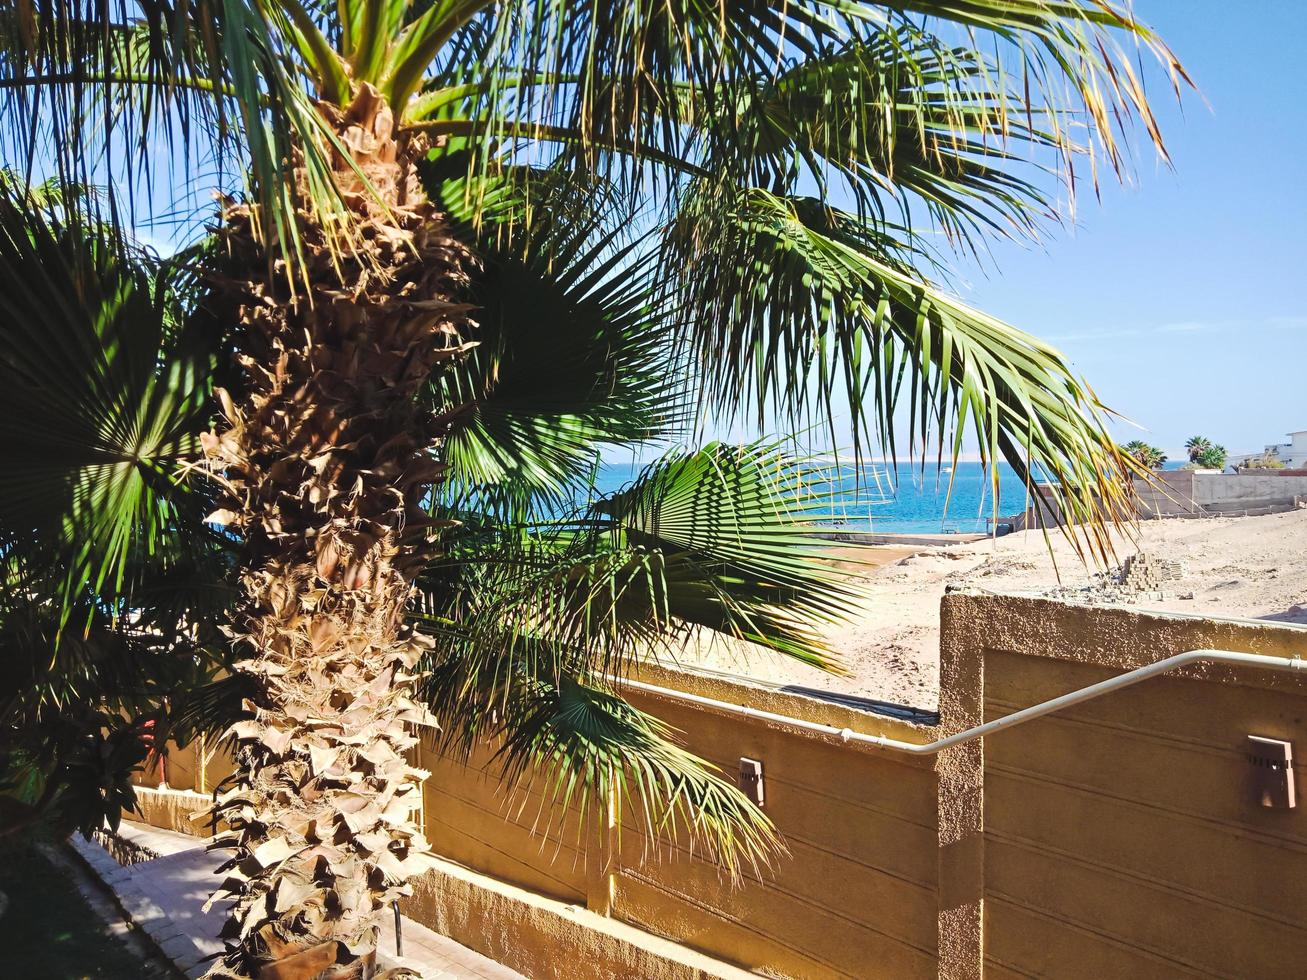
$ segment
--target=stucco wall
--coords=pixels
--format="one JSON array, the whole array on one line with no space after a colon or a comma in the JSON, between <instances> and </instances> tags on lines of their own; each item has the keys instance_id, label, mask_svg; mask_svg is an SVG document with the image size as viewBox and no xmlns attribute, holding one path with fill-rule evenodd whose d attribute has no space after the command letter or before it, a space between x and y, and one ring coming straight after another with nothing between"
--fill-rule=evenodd
<instances>
[{"instance_id":1,"label":"stucco wall","mask_svg":"<svg viewBox=\"0 0 1307 980\"><path fill-rule=\"evenodd\" d=\"M746 871L743 881L732 883L717 865L667 836L650 841L629 801L618 834L593 817L583 823L542 808L538 788L505 790L479 757L468 764L424 756L420 764L434 772L426 787L426 833L440 853L509 882L571 901L733 965L788 977L855 977L877 975L911 978L936 976L936 813L938 797L933 764L850 748L838 740L820 740L785 727L689 707L645 693L631 693L631 700L679 729L686 747L733 777L742 756L763 761L767 811L785 837L790 852L768 869ZM773 691L649 668L640 676L723 700L894 737L923 741L929 729ZM611 976L597 960L588 969L561 952L553 976Z\"/></svg>"},{"instance_id":2,"label":"stucco wall","mask_svg":"<svg viewBox=\"0 0 1307 980\"><path fill-rule=\"evenodd\" d=\"M619 842L608 824L555 811L538 785L505 788L480 768L487 759L441 760L428 742L416 762L434 773L425 790L425 832L452 863L419 882L408 913L536 978L745 976L896 978L909 977L1298 977L1307 957L1307 807L1284 812L1258 807L1244 753L1247 734L1289 739L1301 750L1307 711L1307 674L1200 665L942 753L919 759L770 721L640 693L632 698L682 730L687 747L734 774L741 756L763 760L768 810L791 851L767 871L733 886L710 863L662 843L651 847L628 818ZM940 724L930 728L728 680L649 669L643 679L726 702L912 742L926 742L1187 649L1217 648L1287 657L1307 653L1307 630L1297 627L1076 606L1044 599L952 593L942 603ZM197 794L152 794L145 819L179 827Z\"/></svg>"},{"instance_id":3,"label":"stucco wall","mask_svg":"<svg viewBox=\"0 0 1307 980\"><path fill-rule=\"evenodd\" d=\"M1202 509L1195 499L1195 473L1191 471L1168 471L1155 474L1159 484L1151 485L1139 480L1134 482L1139 512L1145 517L1174 516L1201 513Z\"/></svg>"},{"instance_id":4,"label":"stucco wall","mask_svg":"<svg viewBox=\"0 0 1307 980\"><path fill-rule=\"evenodd\" d=\"M418 765L433 772L423 786L423 830L437 853L496 877L558 899L585 904L587 891L587 861L597 861L597 854L587 854L590 827L581 825L574 809L567 810L554 806L550 787L529 779L509 788L497 778L497 769L488 766L491 752L483 751L469 759L440 757L429 738L422 745Z\"/></svg>"},{"instance_id":5,"label":"stucco wall","mask_svg":"<svg viewBox=\"0 0 1307 980\"><path fill-rule=\"evenodd\" d=\"M784 835L790 854L761 875L749 874L742 886L731 885L714 866L677 849L659 859L633 821L623 834L612 915L740 965L792 977L856 977L876 974L901 978L930 977L936 974L936 778L931 764L831 744L748 719L710 714L698 708L645 698L640 704L682 730L688 748L734 775L742 757L763 761L767 812ZM749 701L748 689L736 689L732 701ZM837 719L866 729L868 719Z\"/></svg>"},{"instance_id":6,"label":"stucco wall","mask_svg":"<svg viewBox=\"0 0 1307 980\"><path fill-rule=\"evenodd\" d=\"M211 795L215 787L232 772L233 764L228 752L199 737L183 747L169 743L163 765L155 755L148 757L144 768L135 781L137 785L152 787L159 786L166 774L166 786L175 790L193 791L205 795Z\"/></svg>"},{"instance_id":7,"label":"stucco wall","mask_svg":"<svg viewBox=\"0 0 1307 980\"><path fill-rule=\"evenodd\" d=\"M1307 951L1307 809L1276 810L1260 807L1245 752L1248 734L1301 741L1307 710L1307 679L1299 674L1202 666L1141 684L986 739L983 748L983 896L985 976L1134 977L1208 976L1262 978L1301 976ZM1300 629L1066 606L1048 601L951 596L944 602L953 640L980 661L986 721L1187 649L1216 648L1284 656L1307 653L1307 633Z\"/></svg>"},{"instance_id":8,"label":"stucco wall","mask_svg":"<svg viewBox=\"0 0 1307 980\"><path fill-rule=\"evenodd\" d=\"M1238 474L1194 473L1194 498L1201 506L1221 506L1248 503L1252 505L1264 501L1279 501L1307 495L1307 477L1272 473L1262 474L1242 473Z\"/></svg>"}]
</instances>

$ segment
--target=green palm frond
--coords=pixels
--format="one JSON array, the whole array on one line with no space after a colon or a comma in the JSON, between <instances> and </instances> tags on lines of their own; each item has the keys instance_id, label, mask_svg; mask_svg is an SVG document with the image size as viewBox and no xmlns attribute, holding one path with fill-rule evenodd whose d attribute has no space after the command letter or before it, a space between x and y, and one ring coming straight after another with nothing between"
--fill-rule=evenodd
<instances>
[{"instance_id":1,"label":"green palm frond","mask_svg":"<svg viewBox=\"0 0 1307 980\"><path fill-rule=\"evenodd\" d=\"M641 240L624 245L591 220L559 220L564 207L557 193L541 209L551 220L532 219L526 200L507 190L468 189L461 180L440 183L441 196L456 214L471 194L478 194L483 209L501 207L501 220L466 229L477 237L482 264L474 275L468 300L476 307L478 349L461 366L440 376L431 392L433 406L461 406L443 453L451 469L446 491L453 496L476 494L482 501L506 493L554 498L589 475L596 464L600 444L634 445L683 432L686 414L674 367L665 313L657 304L652 282L654 256Z\"/></svg>"},{"instance_id":2,"label":"green palm frond","mask_svg":"<svg viewBox=\"0 0 1307 980\"><path fill-rule=\"evenodd\" d=\"M162 697L190 688L212 666L210 657L184 629L165 634L148 625L115 620L95 609L79 609L88 622L87 629L60 638L60 608L26 587L9 561L0 591L0 689L0 727L11 730L56 720L62 714L90 705L134 716L157 707Z\"/></svg>"},{"instance_id":3,"label":"green palm frond","mask_svg":"<svg viewBox=\"0 0 1307 980\"><path fill-rule=\"evenodd\" d=\"M193 278L140 253L85 214L86 199L55 183L31 189L7 174L0 212L0 329L6 341L0 356L0 646L0 729L6 733L0 756L0 782L16 792L15 827L48 817L69 828L114 823L132 799L129 781L144 751L138 722L152 718L156 737L166 738L170 701L187 704L223 667L230 646L220 630L231 595L232 543L207 529L202 519L213 507L203 488L180 485L177 467L198 448L198 432L205 428L216 343L188 325L183 295Z\"/></svg>"},{"instance_id":4,"label":"green palm frond","mask_svg":"<svg viewBox=\"0 0 1307 980\"><path fill-rule=\"evenodd\" d=\"M1096 551L1107 545L1098 528L1129 513L1129 479L1136 467L1119 452L1106 427L1107 410L1058 351L1028 334L965 305L925 279L903 261L904 246L854 218L812 200L786 199L755 189L737 198L734 212L690 211L668 238L667 260L681 275L675 286L686 289L687 335L698 356L705 397L726 416L749 404L760 416L771 410L802 425L810 412L830 420L838 404L850 406L856 440L860 424L894 459L905 444L899 430L906 422L906 447L923 455L931 448L957 462L972 432L984 463L1007 461L1028 486L1038 479L1051 481L1063 513L1075 516L1068 534L1085 527L1083 542ZM713 251L701 247L706 237L719 244Z\"/></svg>"},{"instance_id":5,"label":"green palm frond","mask_svg":"<svg viewBox=\"0 0 1307 980\"><path fill-rule=\"evenodd\" d=\"M64 185L105 185L106 205L97 217L109 223L136 209L135 187L158 182L158 151L165 146L181 158L183 173L201 156L210 157L221 173L248 181L266 237L294 267L299 243L298 210L305 205L328 229L340 226L341 198L331 170L329 152L336 140L302 81L304 71L321 80L330 76L335 56L307 45L291 11L294 1L265 4L244 0L193 0L187 4L135 3L130 0L36 0L7 9L0 17L0 118L6 122L7 148L15 160L41 162ZM303 183L295 186L286 162L297 157L303 161Z\"/></svg>"},{"instance_id":6,"label":"green palm frond","mask_svg":"<svg viewBox=\"0 0 1307 980\"><path fill-rule=\"evenodd\" d=\"M686 88L710 102L723 78L769 73L785 62L791 50L811 50L814 34L829 35L836 32L820 3L740 2L719 3L690 0L653 4L581 4L558 0L515 0L500 7L486 59L493 64L549 74L544 84L517 84L498 72L486 75L477 115L490 133L502 129L503 120L529 120L540 125L559 127L580 136L568 149L577 165L610 168L629 180L624 185L635 191L638 171L631 164L646 155L641 149L654 147L673 158L681 157L696 122L694 100L682 96ZM625 151L599 164L598 156L615 148Z\"/></svg>"},{"instance_id":7,"label":"green palm frond","mask_svg":"<svg viewBox=\"0 0 1307 980\"><path fill-rule=\"evenodd\" d=\"M458 684L474 690L488 676L506 682L519 673L551 679L567 674L618 673L637 658L672 655L701 628L757 643L816 666L839 670L838 661L821 637L821 627L853 613L859 593L854 575L829 561L833 545L817 536L811 522L827 517L830 489L819 475L764 443L740 447L711 445L695 452L676 453L648 467L629 489L598 501L580 520L563 518L527 529L497 527L464 514L465 524L447 538L448 555L428 571L422 585L431 598L424 622L441 636Z\"/></svg>"},{"instance_id":8,"label":"green palm frond","mask_svg":"<svg viewBox=\"0 0 1307 980\"><path fill-rule=\"evenodd\" d=\"M681 452L648 467L630 487L577 514L528 526L502 524L471 511L451 513L462 522L445 537L447 554L424 572L418 583L424 595L414 618L438 642L428 696L456 717L482 718L508 701L522 677L557 685L561 678L619 674L637 659L672 656L702 629L758 643L816 666L838 670L838 661L821 638L822 625L849 614L860 595L855 575L828 560L833 546L817 537L810 522L826 516L822 478L768 444L741 447L711 446L697 452Z\"/></svg>"},{"instance_id":9,"label":"green palm frond","mask_svg":"<svg viewBox=\"0 0 1307 980\"><path fill-rule=\"evenodd\" d=\"M644 207L650 184L669 199L685 176L726 164L731 172L787 142L794 155L774 190L794 191L806 155L806 177L823 177L818 158L845 175L864 200L876 178L889 181L888 197L919 192L945 228L971 239L973 224L1029 225L1045 203L1035 185L1005 168L1034 146L1055 145L1068 166L1081 152L1096 152L1121 169L1120 130L1137 118L1160 147L1161 137L1124 38L1156 57L1178 85L1187 79L1173 56L1148 29L1110 3L985 0L961 5L930 0L866 3L849 0L772 0L743 3L583 4L562 0L412 2L408 0L354 0L331 6L297 0L201 0L178 6L122 0L34 0L0 18L0 109L10 121L15 158L27 159L47 139L59 179L88 184L101 158L126 187L150 170L150 146L217 148L236 176L246 168L269 242L294 261L298 239L297 207L306 203L321 225L349 234L329 160L339 146L314 100L344 107L363 81L378 87L407 125L436 125L470 139L480 171L487 171L502 139L568 162L569 167L617 176L632 206ZM291 187L284 162L303 159L302 187ZM454 119L432 109L460 104ZM1078 126L1090 141L1071 139Z\"/></svg>"},{"instance_id":10,"label":"green palm frond","mask_svg":"<svg viewBox=\"0 0 1307 980\"><path fill-rule=\"evenodd\" d=\"M491 41L479 49L490 66L462 123L482 137L511 135L559 143L572 164L622 176L624 186L640 194L639 168L664 172L669 193L685 173L756 167L766 155L781 184L751 180L773 190L797 191L800 179L824 182L833 170L866 202L878 178L887 197L921 192L933 213L973 245L995 220L1028 230L1047 202L1036 184L1008 169L1050 147L1064 164L1068 193L1075 193L1074 160L1087 153L1095 176L1100 155L1122 170L1121 137L1132 120L1138 120L1164 155L1161 135L1138 76L1138 48L1162 64L1177 91L1189 79L1170 51L1128 12L1106 3L983 0L961 5L930 0L874 3L821 0L751 3L587 4L522 2L503 5L489 26Z\"/></svg>"},{"instance_id":11,"label":"green palm frond","mask_svg":"<svg viewBox=\"0 0 1307 980\"><path fill-rule=\"evenodd\" d=\"M1007 45L1014 57L1005 58L1004 72L1012 78L1023 78L1030 94L1013 106L1013 115L1041 105L1068 153L1089 152L1093 163L1093 147L1071 139L1065 125L1083 126L1092 142L1118 172L1124 165L1121 140L1130 121L1139 121L1158 150L1165 156L1163 139L1138 70L1140 53L1145 53L1164 68L1177 95L1182 84L1192 84L1180 62L1154 32L1133 16L1130 6L1102 0L982 0L959 4L951 0L894 0L884 5L896 12L890 19L901 22L917 16L962 27L976 52L983 52L985 35Z\"/></svg>"},{"instance_id":12,"label":"green palm frond","mask_svg":"<svg viewBox=\"0 0 1307 980\"><path fill-rule=\"evenodd\" d=\"M553 784L555 798L563 808L573 805L607 817L609 797L614 799L613 815L620 833L625 801L630 801L647 834L688 842L692 852L700 848L734 878L746 864L753 868L782 852L781 840L768 818L711 764L676 745L674 729L606 690L565 677L558 685L539 681L523 684L507 708L497 756L509 781L529 772L542 773Z\"/></svg>"},{"instance_id":13,"label":"green palm frond","mask_svg":"<svg viewBox=\"0 0 1307 980\"><path fill-rule=\"evenodd\" d=\"M731 188L815 186L823 199L849 197L864 220L890 221L906 233L917 234L910 217L913 206L925 206L934 224L960 245L982 240L985 234L1034 236L1054 208L1037 179L1043 170L1030 159L1040 150L1060 148L1055 123L1041 106L1017 112L1021 99L992 60L967 47L950 47L928 33L901 25L855 38L740 93L739 100L706 126L706 169Z\"/></svg>"},{"instance_id":14,"label":"green palm frond","mask_svg":"<svg viewBox=\"0 0 1307 980\"><path fill-rule=\"evenodd\" d=\"M629 704L606 683L639 659L672 656L704 631L758 643L815 666L836 669L839 663L822 639L821 624L849 614L859 593L853 576L828 561L831 546L814 535L811 522L827 516L825 474L791 459L770 443L678 452L646 468L629 487L602 500L576 517L528 527L499 525L470 513L446 541L450 552L418 582L426 594L416 622L437 641L424 696L440 714L445 748L464 751L489 740L510 780L529 770L546 773L560 801L604 813L611 795L629 801L650 837L665 835L702 847L733 876L779 852L777 838L765 816L709 764L678 747L669 728Z\"/></svg>"},{"instance_id":15,"label":"green palm frond","mask_svg":"<svg viewBox=\"0 0 1307 980\"><path fill-rule=\"evenodd\" d=\"M65 612L55 598L35 587L11 547L0 567L0 731L5 732L0 752L0 792L12 806L0 806L0 835L39 819L52 818L66 829L83 828L87 834L107 819L112 825L134 800L129 781L144 753L139 722L147 717L154 722L154 736L167 737L168 701L203 689L220 667L226 640L217 634L216 623L199 621L198 608L187 605L184 621L169 617L168 611L139 603L132 618L111 615L95 596L81 596L71 615L85 625L77 631L62 631Z\"/></svg>"},{"instance_id":16,"label":"green palm frond","mask_svg":"<svg viewBox=\"0 0 1307 980\"><path fill-rule=\"evenodd\" d=\"M713 443L693 452L674 452L647 467L632 486L595 504L594 511L610 517L614 524L607 534L626 545L656 549L665 559L669 611L675 617L759 643L823 666L831 656L809 628L843 619L853 612L858 590L852 575L829 562L833 545L818 536L819 523L831 517L831 501L837 490L828 472L790 456L776 444L764 441L739 447ZM694 568L713 570L711 578Z\"/></svg>"},{"instance_id":17,"label":"green palm frond","mask_svg":"<svg viewBox=\"0 0 1307 980\"><path fill-rule=\"evenodd\" d=\"M7 341L0 355L0 453L6 461L0 473L0 535L22 543L21 553L44 548L44 562L29 561L27 571L37 575L41 563L58 570L56 589L66 610L87 590L108 595L130 588L127 571L147 558L185 560L185 550L174 539L202 541L206 499L178 481L178 466L199 450L198 434L207 426L210 377L216 353L211 342L179 324L182 315L159 272L102 229L84 227L74 211L61 218L28 209L0 199L0 326Z\"/></svg>"}]
</instances>

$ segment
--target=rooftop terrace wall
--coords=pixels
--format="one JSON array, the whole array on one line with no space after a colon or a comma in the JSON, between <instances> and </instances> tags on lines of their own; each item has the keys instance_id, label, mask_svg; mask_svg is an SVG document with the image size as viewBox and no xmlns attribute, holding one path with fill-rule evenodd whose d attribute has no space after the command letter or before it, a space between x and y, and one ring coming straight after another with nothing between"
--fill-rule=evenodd
<instances>
[{"instance_id":1,"label":"rooftop terrace wall","mask_svg":"<svg viewBox=\"0 0 1307 980\"><path fill-rule=\"evenodd\" d=\"M442 761L428 742L417 762L434 773L425 790L426 833L451 864L419 883L408 914L533 977L948 977L1297 977L1307 956L1307 808L1276 810L1259 806L1244 745L1249 734L1288 739L1299 749L1307 719L1307 674L1200 664L927 758L897 754L768 718L749 718L643 691L630 696L680 729L688 748L733 773L741 757L763 761L767 811L788 841L789 855L734 885L710 862L664 840L651 847L628 817L619 840L611 824L554 808L539 785L504 786L482 768L487 757ZM915 743L926 742L1185 650L1214 648L1290 658L1307 652L1307 629L1281 624L1219 620L1074 605L1046 599L954 593L943 599L940 724L921 725L729 679L648 668L642 679L732 704ZM150 819L167 824L193 793L146 794Z\"/></svg>"},{"instance_id":2,"label":"rooftop terrace wall","mask_svg":"<svg viewBox=\"0 0 1307 980\"><path fill-rule=\"evenodd\" d=\"M991 977L1300 977L1307 949L1307 810L1261 807L1246 738L1257 735L1303 743L1307 704L1307 675L1201 663L988 737L979 747L979 766L971 768L970 800L978 796L983 859L957 887L970 896L983 921L983 944L969 974ZM986 721L1190 649L1218 649L1290 658L1307 653L1307 631L1296 627L1066 605L1045 600L954 595L944 599L944 655L954 687L979 689L982 697L967 704L968 723ZM1305 771L1300 760L1295 770L1300 786Z\"/></svg>"}]
</instances>

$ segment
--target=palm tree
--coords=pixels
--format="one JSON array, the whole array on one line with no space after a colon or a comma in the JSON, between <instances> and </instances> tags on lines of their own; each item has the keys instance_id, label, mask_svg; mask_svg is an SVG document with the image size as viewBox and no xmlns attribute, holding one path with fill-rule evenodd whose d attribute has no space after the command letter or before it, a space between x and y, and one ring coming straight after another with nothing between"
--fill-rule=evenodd
<instances>
[{"instance_id":1,"label":"palm tree","mask_svg":"<svg viewBox=\"0 0 1307 980\"><path fill-rule=\"evenodd\" d=\"M1197 436L1189 438L1185 445L1191 465L1207 469L1224 469L1229 452L1222 446L1214 443L1202 436Z\"/></svg>"},{"instance_id":2,"label":"palm tree","mask_svg":"<svg viewBox=\"0 0 1307 980\"><path fill-rule=\"evenodd\" d=\"M1123 451L1131 456L1143 467L1150 471L1160 469L1168 459L1159 448L1146 443L1141 440L1133 440L1122 447Z\"/></svg>"},{"instance_id":3,"label":"palm tree","mask_svg":"<svg viewBox=\"0 0 1307 980\"><path fill-rule=\"evenodd\" d=\"M188 508L216 495L204 547L234 554L236 589L228 608L233 678L245 715L231 727L240 771L216 811L232 828L230 947L219 972L254 977L271 967L333 977L365 972L380 914L429 859L412 817L419 789L404 754L430 715L417 687L425 664L436 667L425 691L438 711L469 704L455 730L503 732L511 758L581 766L596 782L641 746L666 775L687 769L656 725L625 708L607 679L641 650L695 625L730 630L806 657L821 653L804 622L838 613L841 599L797 530L809 476L771 446L711 447L666 461L598 509L559 516L600 442L693 433L704 416L828 431L847 403L855 455L871 440L895 455L902 421L911 447L933 439L956 458L971 427L984 457L1056 483L1063 511L1093 528L1122 509L1131 464L1106 433L1104 407L1053 348L954 299L926 275L939 267L934 232L964 251L993 235L1036 234L1054 202L1034 161L1059 160L1068 189L1085 154L1120 169L1119 127L1134 118L1162 145L1126 40L1159 59L1178 86L1184 74L1161 42L1123 10L1072 0L602 4L472 0L197 0L183 5L101 0L34 0L3 13L0 78L12 162L44 165L60 187L106 185L85 219L48 233L26 199L9 207L5 291L8 382L29 407L7 420L11 528L28 534L38 512L65 563L52 588L62 632L87 594L112 593L135 618L154 553L166 559L178 529L204 540ZM168 186L163 145L186 167L201 146L224 185L214 242L191 251L164 272L185 316L155 315L152 336L177 352L114 377L123 241L111 229L139 192ZM730 808L718 783L699 781L689 806L766 841L756 814ZM229 354L237 369L212 388L220 418L209 432L191 424L210 383L198 366ZM197 434L204 460L180 490L168 477ZM68 366L85 379L64 398L50 372ZM48 276L40 255L65 250Z\"/></svg>"},{"instance_id":4,"label":"palm tree","mask_svg":"<svg viewBox=\"0 0 1307 980\"><path fill-rule=\"evenodd\" d=\"M1228 451L1224 446L1217 444L1212 444L1201 454L1196 462L1201 467L1220 470L1225 468L1228 457Z\"/></svg>"},{"instance_id":5,"label":"palm tree","mask_svg":"<svg viewBox=\"0 0 1307 980\"><path fill-rule=\"evenodd\" d=\"M1185 447L1188 453L1190 462L1197 463L1200 459L1213 445L1206 437L1200 436L1194 436L1186 441Z\"/></svg>"}]
</instances>

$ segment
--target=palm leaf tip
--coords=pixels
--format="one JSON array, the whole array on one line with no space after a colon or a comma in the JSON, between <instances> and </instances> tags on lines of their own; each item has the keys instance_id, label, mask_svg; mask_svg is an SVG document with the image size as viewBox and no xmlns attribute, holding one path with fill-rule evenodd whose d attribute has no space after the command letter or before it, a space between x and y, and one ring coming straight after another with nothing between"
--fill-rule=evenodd
<instances>
[{"instance_id":1,"label":"palm leaf tip","mask_svg":"<svg viewBox=\"0 0 1307 980\"><path fill-rule=\"evenodd\" d=\"M668 725L636 708L613 691L567 678L557 685L536 683L521 692L507 721L499 757L508 778L516 778L529 769L546 776L564 808L571 803L589 804L601 820L614 819L619 836L624 822L634 818L649 846L658 847L686 846L715 862L733 879L750 869L755 875L785 850L772 822L711 764L676 744L676 734Z\"/></svg>"}]
</instances>

